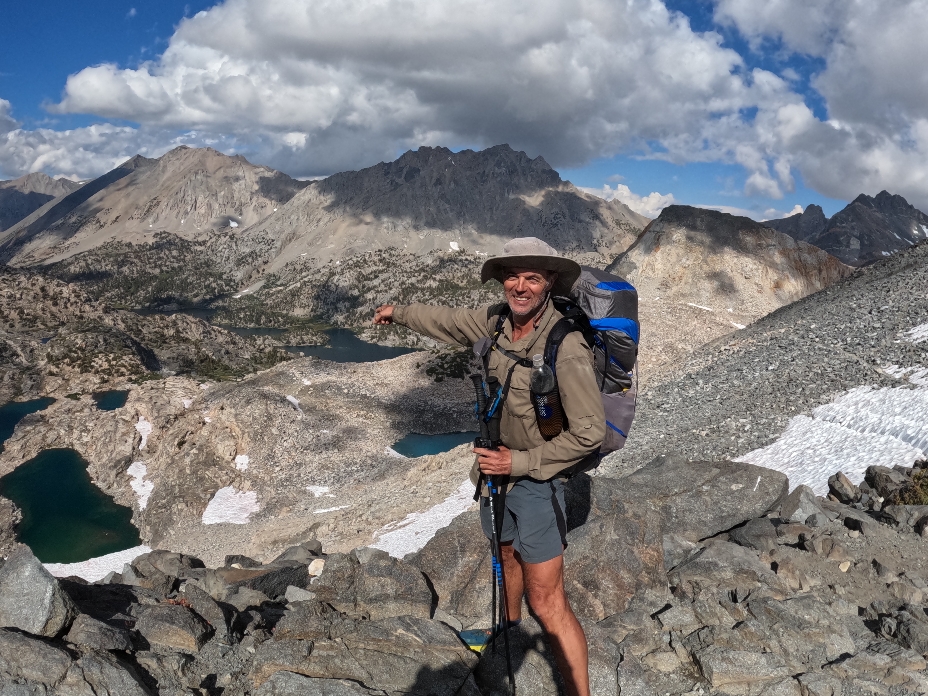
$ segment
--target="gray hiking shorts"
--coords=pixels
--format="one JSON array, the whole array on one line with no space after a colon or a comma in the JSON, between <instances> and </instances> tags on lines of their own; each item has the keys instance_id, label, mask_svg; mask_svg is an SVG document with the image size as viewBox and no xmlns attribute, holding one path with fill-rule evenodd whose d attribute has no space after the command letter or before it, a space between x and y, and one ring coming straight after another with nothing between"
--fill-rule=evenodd
<instances>
[{"instance_id":1,"label":"gray hiking shorts","mask_svg":"<svg viewBox=\"0 0 928 696\"><path fill-rule=\"evenodd\" d=\"M505 493L505 508L502 512L500 543L511 542L524 561L530 563L541 563L561 555L566 547L566 519L563 480L540 481L529 478L520 478L509 492ZM490 539L492 532L491 516L488 497L480 497L480 513L483 532Z\"/></svg>"}]
</instances>

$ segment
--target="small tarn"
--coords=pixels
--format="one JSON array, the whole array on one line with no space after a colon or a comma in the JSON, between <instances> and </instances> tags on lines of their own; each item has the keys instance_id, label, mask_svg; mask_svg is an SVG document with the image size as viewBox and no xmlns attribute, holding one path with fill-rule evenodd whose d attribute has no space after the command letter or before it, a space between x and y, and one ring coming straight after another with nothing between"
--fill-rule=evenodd
<instances>
[{"instance_id":1,"label":"small tarn","mask_svg":"<svg viewBox=\"0 0 928 696\"><path fill-rule=\"evenodd\" d=\"M109 391L96 392L91 395L94 400L98 409L105 411L112 411L121 408L126 404L129 394L128 390L107 390Z\"/></svg>"},{"instance_id":2,"label":"small tarn","mask_svg":"<svg viewBox=\"0 0 928 696\"><path fill-rule=\"evenodd\" d=\"M132 510L117 503L92 483L85 460L73 449L47 449L0 479L0 495L12 500L22 511L23 516L18 531L18 540L30 547L37 558L46 563L73 563L138 546L141 542L138 530L131 524Z\"/></svg>"}]
</instances>

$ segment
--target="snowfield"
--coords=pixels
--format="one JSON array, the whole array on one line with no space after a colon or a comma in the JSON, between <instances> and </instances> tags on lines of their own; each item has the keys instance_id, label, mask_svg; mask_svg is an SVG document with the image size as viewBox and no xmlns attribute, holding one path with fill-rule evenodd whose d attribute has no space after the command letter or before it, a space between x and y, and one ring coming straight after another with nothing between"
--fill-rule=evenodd
<instances>
[{"instance_id":1,"label":"snowfield","mask_svg":"<svg viewBox=\"0 0 928 696\"><path fill-rule=\"evenodd\" d=\"M204 525L225 523L236 524L244 524L248 523L250 516L260 510L260 506L257 500L257 493L253 491L242 492L231 486L227 486L218 490L208 504L203 513L201 520Z\"/></svg>"},{"instance_id":2,"label":"snowfield","mask_svg":"<svg viewBox=\"0 0 928 696\"><path fill-rule=\"evenodd\" d=\"M55 577L64 577L75 576L80 577L89 582L93 582L103 579L111 572L121 572L125 564L130 563L136 558L151 551L150 547L142 545L80 562L67 564L53 563L44 564L45 568Z\"/></svg>"},{"instance_id":3,"label":"snowfield","mask_svg":"<svg viewBox=\"0 0 928 696\"><path fill-rule=\"evenodd\" d=\"M438 530L450 524L456 517L469 509L473 505L474 485L468 478L460 485L458 489L442 502L423 512L410 513L401 521L389 524L375 534L376 541L371 546L385 551L394 557L401 558L422 548L428 541L432 539Z\"/></svg>"}]
</instances>

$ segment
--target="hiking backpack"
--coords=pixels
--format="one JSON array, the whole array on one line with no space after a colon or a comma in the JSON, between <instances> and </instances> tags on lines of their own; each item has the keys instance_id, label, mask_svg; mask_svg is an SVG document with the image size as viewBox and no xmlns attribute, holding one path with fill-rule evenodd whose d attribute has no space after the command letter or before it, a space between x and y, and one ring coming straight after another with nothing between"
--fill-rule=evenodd
<instances>
[{"instance_id":1,"label":"hiking backpack","mask_svg":"<svg viewBox=\"0 0 928 696\"><path fill-rule=\"evenodd\" d=\"M554 305L564 316L553 327L547 340L544 355L545 362L555 371L558 348L568 333L579 330L594 353L594 368L605 412L607 429L599 457L584 466L584 471L598 466L601 457L623 447L628 436L635 413L637 393L636 369L640 328L638 320L638 297L636 289L622 278L594 268L582 266L580 276L568 297L554 297Z\"/></svg>"}]
</instances>

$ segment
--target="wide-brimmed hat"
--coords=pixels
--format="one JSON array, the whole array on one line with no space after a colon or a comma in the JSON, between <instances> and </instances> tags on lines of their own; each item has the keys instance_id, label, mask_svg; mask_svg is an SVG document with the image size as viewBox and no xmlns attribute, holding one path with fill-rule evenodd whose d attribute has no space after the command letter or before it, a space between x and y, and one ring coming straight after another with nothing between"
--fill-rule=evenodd
<instances>
[{"instance_id":1,"label":"wide-brimmed hat","mask_svg":"<svg viewBox=\"0 0 928 696\"><path fill-rule=\"evenodd\" d=\"M481 276L482 284L494 278L502 283L507 268L521 268L554 271L559 274L552 290L553 295L567 295L581 273L580 265L570 259L560 256L554 248L536 237L514 238L503 246L503 255L488 259L482 267Z\"/></svg>"}]
</instances>

